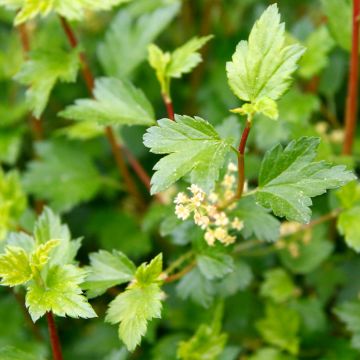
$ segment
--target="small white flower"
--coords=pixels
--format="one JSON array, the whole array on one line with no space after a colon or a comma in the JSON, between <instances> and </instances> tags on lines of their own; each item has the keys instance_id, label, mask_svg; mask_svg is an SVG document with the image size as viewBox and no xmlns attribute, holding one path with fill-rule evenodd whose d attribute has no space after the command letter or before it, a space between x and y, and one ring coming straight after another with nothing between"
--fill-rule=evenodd
<instances>
[{"instance_id":1,"label":"small white flower","mask_svg":"<svg viewBox=\"0 0 360 360\"><path fill-rule=\"evenodd\" d=\"M235 196L235 192L231 190L227 190L224 192L224 196L225 200L229 200L233 198Z\"/></svg>"},{"instance_id":2,"label":"small white flower","mask_svg":"<svg viewBox=\"0 0 360 360\"><path fill-rule=\"evenodd\" d=\"M174 201L175 204L183 204L187 202L188 202L189 198L182 192L179 192L176 197Z\"/></svg>"},{"instance_id":3,"label":"small white flower","mask_svg":"<svg viewBox=\"0 0 360 360\"><path fill-rule=\"evenodd\" d=\"M218 213L218 211L216 207L217 206L211 205L207 205L209 206L205 206L207 207L205 208L208 215L209 216L213 218L215 218Z\"/></svg>"},{"instance_id":4,"label":"small white flower","mask_svg":"<svg viewBox=\"0 0 360 360\"><path fill-rule=\"evenodd\" d=\"M203 191L198 185L194 184L193 184L189 187L187 188L193 193L191 194L195 195L199 193L203 193Z\"/></svg>"},{"instance_id":5,"label":"small white flower","mask_svg":"<svg viewBox=\"0 0 360 360\"><path fill-rule=\"evenodd\" d=\"M282 236L286 236L296 232L300 230L301 228L301 224L296 222L283 222L280 227L280 235Z\"/></svg>"},{"instance_id":6,"label":"small white flower","mask_svg":"<svg viewBox=\"0 0 360 360\"><path fill-rule=\"evenodd\" d=\"M241 231L239 230L243 229L244 225L242 221L240 221L238 217L235 217L231 224L231 227L236 230Z\"/></svg>"},{"instance_id":7,"label":"small white flower","mask_svg":"<svg viewBox=\"0 0 360 360\"><path fill-rule=\"evenodd\" d=\"M215 242L216 238L215 239L214 231L210 229L208 230L207 230L204 236L205 241L209 244L207 245L213 246Z\"/></svg>"},{"instance_id":8,"label":"small white flower","mask_svg":"<svg viewBox=\"0 0 360 360\"><path fill-rule=\"evenodd\" d=\"M228 165L228 168L227 168L229 172L236 172L237 170L237 166L232 162L231 161Z\"/></svg>"},{"instance_id":9,"label":"small white flower","mask_svg":"<svg viewBox=\"0 0 360 360\"><path fill-rule=\"evenodd\" d=\"M337 130L333 130L330 135L330 140L335 143L342 143L344 139L344 131L341 129L335 129Z\"/></svg>"},{"instance_id":10,"label":"small white flower","mask_svg":"<svg viewBox=\"0 0 360 360\"><path fill-rule=\"evenodd\" d=\"M212 203L216 203L218 201L219 197L216 193L212 192L211 194L210 192L209 198L208 196L210 202Z\"/></svg>"},{"instance_id":11,"label":"small white flower","mask_svg":"<svg viewBox=\"0 0 360 360\"><path fill-rule=\"evenodd\" d=\"M222 242L226 245L229 245L234 243L236 239L236 237L235 236L231 236L229 235L225 237Z\"/></svg>"},{"instance_id":12,"label":"small white flower","mask_svg":"<svg viewBox=\"0 0 360 360\"><path fill-rule=\"evenodd\" d=\"M325 134L328 129L328 125L327 123L323 121L324 122L320 122L315 125L315 127L316 131L320 134Z\"/></svg>"},{"instance_id":13,"label":"small white flower","mask_svg":"<svg viewBox=\"0 0 360 360\"><path fill-rule=\"evenodd\" d=\"M229 224L229 220L225 213L226 212L219 212L221 213L216 214L214 218L215 218L215 224L218 226L225 226Z\"/></svg>"},{"instance_id":14,"label":"small white flower","mask_svg":"<svg viewBox=\"0 0 360 360\"><path fill-rule=\"evenodd\" d=\"M223 179L222 183L225 187L230 188L234 185L235 181L236 181L235 176L231 175L225 175L224 179Z\"/></svg>"},{"instance_id":15,"label":"small white flower","mask_svg":"<svg viewBox=\"0 0 360 360\"><path fill-rule=\"evenodd\" d=\"M177 205L176 205L175 209L175 213L179 219L184 220L185 220L190 216L190 212L189 208L181 204Z\"/></svg>"},{"instance_id":16,"label":"small white flower","mask_svg":"<svg viewBox=\"0 0 360 360\"><path fill-rule=\"evenodd\" d=\"M228 235L228 234L227 230L221 227L219 227L215 229L214 234L215 238L220 241L223 242L226 238Z\"/></svg>"}]
</instances>

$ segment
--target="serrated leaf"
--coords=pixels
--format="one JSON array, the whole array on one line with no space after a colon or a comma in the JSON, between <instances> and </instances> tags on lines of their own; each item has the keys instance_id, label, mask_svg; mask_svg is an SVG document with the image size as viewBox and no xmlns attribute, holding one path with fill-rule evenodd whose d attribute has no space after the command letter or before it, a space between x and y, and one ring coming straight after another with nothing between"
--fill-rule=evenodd
<instances>
[{"instance_id":1,"label":"serrated leaf","mask_svg":"<svg viewBox=\"0 0 360 360\"><path fill-rule=\"evenodd\" d=\"M90 261L90 267L88 267L88 274L85 282L82 286L82 288L87 290L88 297L95 297L104 293L108 288L128 282L132 280L134 276L136 268L132 261L128 259L126 255L119 251L112 250L114 251L112 253L102 250L97 253L93 253L89 255Z\"/></svg>"},{"instance_id":2,"label":"serrated leaf","mask_svg":"<svg viewBox=\"0 0 360 360\"><path fill-rule=\"evenodd\" d=\"M335 314L345 323L348 330L353 333L352 344L353 348L360 350L360 301L353 301L351 302L346 302L341 304L334 309Z\"/></svg>"},{"instance_id":3,"label":"serrated leaf","mask_svg":"<svg viewBox=\"0 0 360 360\"><path fill-rule=\"evenodd\" d=\"M18 74L14 78L30 88L26 91L27 102L35 117L40 118L47 104L51 92L58 81L67 82L75 82L79 67L78 50L66 51L59 49L54 49L52 50L38 50L32 53L30 59L24 63Z\"/></svg>"},{"instance_id":4,"label":"serrated leaf","mask_svg":"<svg viewBox=\"0 0 360 360\"><path fill-rule=\"evenodd\" d=\"M134 87L129 81L113 78L100 78L95 81L94 95L94 99L84 99L76 100L75 104L68 107L58 114L65 118L80 121L91 121L103 126L112 125L127 125L131 126L136 125L153 125L155 121L154 109L142 91Z\"/></svg>"},{"instance_id":5,"label":"serrated leaf","mask_svg":"<svg viewBox=\"0 0 360 360\"><path fill-rule=\"evenodd\" d=\"M327 21L331 34L340 46L346 50L351 50L351 22L352 10L351 1L349 0L340 1L336 0L322 0L322 4L328 21Z\"/></svg>"},{"instance_id":6,"label":"serrated leaf","mask_svg":"<svg viewBox=\"0 0 360 360\"><path fill-rule=\"evenodd\" d=\"M299 75L304 78L309 79L316 75L327 66L328 60L328 55L334 46L334 42L329 33L326 27L323 25L318 28L313 32L310 35L304 44L307 50L304 55L299 62Z\"/></svg>"},{"instance_id":7,"label":"serrated leaf","mask_svg":"<svg viewBox=\"0 0 360 360\"><path fill-rule=\"evenodd\" d=\"M197 255L197 265L203 276L210 280L218 278L223 278L227 274L231 273L234 269L234 262L232 257L222 251L217 249L210 248L202 253Z\"/></svg>"},{"instance_id":8,"label":"serrated leaf","mask_svg":"<svg viewBox=\"0 0 360 360\"><path fill-rule=\"evenodd\" d=\"M198 37L194 37L171 53L162 51L159 47L154 44L150 44L148 48L149 54L149 62L156 72L156 75L161 86L162 93L169 96L170 92L170 78L179 78L184 74L188 73L199 64L202 60L201 54L198 51L214 36L210 35L208 36Z\"/></svg>"},{"instance_id":9,"label":"serrated leaf","mask_svg":"<svg viewBox=\"0 0 360 360\"><path fill-rule=\"evenodd\" d=\"M54 266L49 269L43 280L43 284L38 281L33 281L28 287L26 297L26 304L33 321L36 321L47 312L52 312L56 315L62 317L67 316L75 318L92 318L97 316L85 297L82 293L81 289L79 285L85 280L86 272L72 265L65 265L63 266Z\"/></svg>"},{"instance_id":10,"label":"serrated leaf","mask_svg":"<svg viewBox=\"0 0 360 360\"><path fill-rule=\"evenodd\" d=\"M352 181L344 186L336 192L336 194L341 203L341 204L344 209L349 209L356 205L360 204L360 183L357 181Z\"/></svg>"},{"instance_id":11,"label":"serrated leaf","mask_svg":"<svg viewBox=\"0 0 360 360\"><path fill-rule=\"evenodd\" d=\"M357 252L360 252L360 206L356 206L341 212L338 218L337 223L337 227L341 235L345 236L345 241L349 247L353 249Z\"/></svg>"},{"instance_id":12,"label":"serrated leaf","mask_svg":"<svg viewBox=\"0 0 360 360\"><path fill-rule=\"evenodd\" d=\"M238 206L234 212L239 219L244 222L244 227L242 231L241 231L245 238L250 238L248 237L254 236L258 239L273 242L279 239L280 231L280 222L265 209L262 207L256 204L253 197L245 197L238 202Z\"/></svg>"},{"instance_id":13,"label":"serrated leaf","mask_svg":"<svg viewBox=\"0 0 360 360\"><path fill-rule=\"evenodd\" d=\"M228 139L221 139L212 125L199 117L192 118L187 116L176 116L176 121L172 121L168 119L163 119L158 121L158 126L154 126L148 129L144 137L144 143L146 147L150 148L151 152L158 154L169 154L161 159L154 167L156 171L151 180L151 194L157 193L166 189L171 185L182 177L190 173L191 179L191 183L197 184L206 191L212 189L219 176L219 170L224 163L226 154L230 151L232 140Z\"/></svg>"},{"instance_id":14,"label":"serrated leaf","mask_svg":"<svg viewBox=\"0 0 360 360\"><path fill-rule=\"evenodd\" d=\"M207 308L212 304L215 293L215 289L212 283L206 278L202 274L199 269L195 268L183 277L181 279L176 288L178 296L184 300L189 299L202 306L205 308Z\"/></svg>"},{"instance_id":15,"label":"serrated leaf","mask_svg":"<svg viewBox=\"0 0 360 360\"><path fill-rule=\"evenodd\" d=\"M44 266L48 262L51 251L61 243L61 240L50 240L46 242L46 243L38 245L33 253L31 254L30 259L30 265L34 273L34 269L41 271Z\"/></svg>"},{"instance_id":16,"label":"serrated leaf","mask_svg":"<svg viewBox=\"0 0 360 360\"><path fill-rule=\"evenodd\" d=\"M30 264L30 260L28 255L23 248L15 246L6 246L4 254L0 254L0 276L1 280L0 284L3 285L12 287L18 285L28 282L32 277L32 272Z\"/></svg>"},{"instance_id":17,"label":"serrated leaf","mask_svg":"<svg viewBox=\"0 0 360 360\"><path fill-rule=\"evenodd\" d=\"M270 270L265 273L265 281L261 284L260 293L261 295L269 298L275 302L280 303L288 300L293 297L294 297L296 288L291 278L286 271L280 268Z\"/></svg>"},{"instance_id":18,"label":"serrated leaf","mask_svg":"<svg viewBox=\"0 0 360 360\"><path fill-rule=\"evenodd\" d=\"M271 208L275 215L299 222L306 223L310 221L311 215L310 207L312 204L311 198L325 193L327 189L333 189L342 186L356 177L351 172L346 170L344 166L332 166L325 162L314 162L316 155L316 151L319 145L320 139L312 137L302 137L302 138L292 141L284 150L280 144L274 147L266 153L262 163L259 178L259 186L256 196L257 201L266 208Z\"/></svg>"},{"instance_id":19,"label":"serrated leaf","mask_svg":"<svg viewBox=\"0 0 360 360\"><path fill-rule=\"evenodd\" d=\"M199 327L193 337L186 341L181 341L178 346L177 357L183 360L217 360L223 351L227 340L227 334L221 332L221 328L222 306L218 306L215 310L215 313L213 323L208 325L204 324Z\"/></svg>"},{"instance_id":20,"label":"serrated leaf","mask_svg":"<svg viewBox=\"0 0 360 360\"><path fill-rule=\"evenodd\" d=\"M133 74L134 70L146 59L148 46L167 26L179 10L179 4L177 3L157 9L150 13L147 13L139 17L135 17L135 15L127 10L123 10L119 12L111 24L109 30L106 32L104 41L99 45L97 53L100 61L107 75L122 78Z\"/></svg>"},{"instance_id":21,"label":"serrated leaf","mask_svg":"<svg viewBox=\"0 0 360 360\"><path fill-rule=\"evenodd\" d=\"M25 194L22 188L18 173L17 171L12 171L5 173L0 167L0 241L4 239L8 232L9 231L14 229L18 226L18 222L26 207L27 203L27 199Z\"/></svg>"},{"instance_id":22,"label":"serrated leaf","mask_svg":"<svg viewBox=\"0 0 360 360\"><path fill-rule=\"evenodd\" d=\"M256 323L256 327L266 342L279 348L285 350L294 355L298 354L299 346L299 342L298 333L300 325L300 319L298 313L292 309L279 305L267 304L266 309L265 317Z\"/></svg>"},{"instance_id":23,"label":"serrated leaf","mask_svg":"<svg viewBox=\"0 0 360 360\"><path fill-rule=\"evenodd\" d=\"M64 17L70 20L81 20L84 16L85 10L90 11L110 10L114 6L131 1L129 0L104 0L100 1L84 0L63 0L59 1L37 0L0 0L0 5L6 6L11 8L20 9L15 19L15 25L18 25L39 15L43 17L47 16L50 12L55 12Z\"/></svg>"},{"instance_id":24,"label":"serrated leaf","mask_svg":"<svg viewBox=\"0 0 360 360\"><path fill-rule=\"evenodd\" d=\"M36 145L39 158L30 162L23 179L24 187L37 198L48 200L53 208L59 211L68 211L76 205L89 200L95 196L99 189L101 184L101 178L90 157L85 152L81 152L81 148L70 144L66 142L43 142Z\"/></svg>"},{"instance_id":25,"label":"serrated leaf","mask_svg":"<svg viewBox=\"0 0 360 360\"><path fill-rule=\"evenodd\" d=\"M231 61L226 64L227 74L229 84L234 94L242 100L255 104L264 99L278 100L283 93L289 88L291 81L291 76L297 67L296 63L304 52L304 48L298 44L290 45L285 45L285 28L283 23L280 23L280 16L276 3L266 9L251 31L248 41L241 41L238 45Z\"/></svg>"},{"instance_id":26,"label":"serrated leaf","mask_svg":"<svg viewBox=\"0 0 360 360\"><path fill-rule=\"evenodd\" d=\"M112 324L120 323L119 328L119 337L125 344L129 351L133 351L141 341L141 339L146 333L148 322L154 318L160 318L161 314L163 294L161 290L159 277L162 271L162 255L160 254L148 264L142 264L137 270L135 276L135 281L130 284L124 292L117 296L110 304L107 312L106 321Z\"/></svg>"}]
</instances>

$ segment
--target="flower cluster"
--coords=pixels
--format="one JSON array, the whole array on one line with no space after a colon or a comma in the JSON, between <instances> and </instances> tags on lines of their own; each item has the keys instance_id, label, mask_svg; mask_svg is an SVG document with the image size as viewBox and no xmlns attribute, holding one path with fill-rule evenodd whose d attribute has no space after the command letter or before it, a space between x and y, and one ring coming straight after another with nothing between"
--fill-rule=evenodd
<instances>
[{"instance_id":1,"label":"flower cluster","mask_svg":"<svg viewBox=\"0 0 360 360\"><path fill-rule=\"evenodd\" d=\"M178 193L174 201L176 205L175 213L180 220L185 220L192 216L195 224L205 231L204 240L212 247L216 240L226 245L233 244L237 238L229 233L233 230L240 231L243 227L243 223L239 218L235 217L231 218L225 211L232 210L235 205L231 205L225 209L221 209L221 205L233 198L235 194L234 189L236 185L236 179L233 174L237 169L233 163L230 163L226 174L221 184L218 192L213 192L208 195L198 186L193 184L187 189L191 192L191 197L182 192Z\"/></svg>"}]
</instances>

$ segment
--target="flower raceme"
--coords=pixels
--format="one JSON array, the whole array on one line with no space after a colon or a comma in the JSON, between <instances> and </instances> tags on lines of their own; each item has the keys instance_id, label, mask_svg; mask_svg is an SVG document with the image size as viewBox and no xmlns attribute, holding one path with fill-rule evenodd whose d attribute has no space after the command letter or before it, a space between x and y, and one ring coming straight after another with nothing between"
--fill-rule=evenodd
<instances>
[{"instance_id":1,"label":"flower raceme","mask_svg":"<svg viewBox=\"0 0 360 360\"><path fill-rule=\"evenodd\" d=\"M205 231L204 238L208 245L213 246L217 240L225 245L229 245L235 242L237 236L231 235L235 231L239 231L244 227L243 223L238 217L230 215L226 212L234 209L235 204L230 206L222 210L222 204L228 202L235 194L234 189L236 182L236 178L233 174L237 169L234 163L229 163L227 171L219 187L217 192L211 192L208 196L198 185L192 184L188 189L192 195L190 197L183 192L179 192L174 201L176 205L175 209L175 213L178 218L184 221L192 216L195 224Z\"/></svg>"}]
</instances>

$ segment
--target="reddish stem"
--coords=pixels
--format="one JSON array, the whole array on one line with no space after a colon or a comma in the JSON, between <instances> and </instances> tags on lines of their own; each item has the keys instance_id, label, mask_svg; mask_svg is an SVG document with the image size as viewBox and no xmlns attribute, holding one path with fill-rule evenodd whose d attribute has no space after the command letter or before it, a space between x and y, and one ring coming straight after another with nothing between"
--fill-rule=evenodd
<instances>
[{"instance_id":1,"label":"reddish stem","mask_svg":"<svg viewBox=\"0 0 360 360\"><path fill-rule=\"evenodd\" d=\"M167 112L169 120L170 119L174 121L175 119L175 117L173 105L171 98L167 95L166 94L162 94L163 99Z\"/></svg>"},{"instance_id":2,"label":"reddish stem","mask_svg":"<svg viewBox=\"0 0 360 360\"><path fill-rule=\"evenodd\" d=\"M167 276L164 281L166 283L170 283L175 281L181 278L191 271L194 267L195 267L196 263L195 261L191 263L179 272L172 275Z\"/></svg>"},{"instance_id":3,"label":"reddish stem","mask_svg":"<svg viewBox=\"0 0 360 360\"><path fill-rule=\"evenodd\" d=\"M345 123L345 138L343 146L343 154L347 155L351 155L353 146L354 138L356 130L357 113L358 103L358 80L359 66L358 62L359 46L359 34L360 0L353 0L352 36L352 45L350 63L350 67L348 85L348 92L346 104Z\"/></svg>"},{"instance_id":4,"label":"reddish stem","mask_svg":"<svg viewBox=\"0 0 360 360\"><path fill-rule=\"evenodd\" d=\"M57 331L56 326L52 312L47 312L46 315L50 337L53 356L53 360L63 360L62 353L61 345L59 339Z\"/></svg>"},{"instance_id":5,"label":"reddish stem","mask_svg":"<svg viewBox=\"0 0 360 360\"><path fill-rule=\"evenodd\" d=\"M248 119L244 130L241 139L238 150L239 151L238 156L238 185L235 197L235 199L240 199L242 196L244 188L245 180L245 151L246 145L251 128L251 121L252 120Z\"/></svg>"},{"instance_id":6,"label":"reddish stem","mask_svg":"<svg viewBox=\"0 0 360 360\"><path fill-rule=\"evenodd\" d=\"M122 150L124 153L125 149L117 140L114 131L110 126L105 128L105 132L112 149L113 155L116 161L119 171L123 178L128 189L135 197L139 202L143 201L128 170L122 155ZM82 51L79 55L79 58L82 65L82 72L89 92L93 97L94 77L92 73L85 54ZM60 16L61 24L71 47L75 49L78 45L78 41L74 32L67 20ZM131 159L130 164L138 175L140 168L142 173L146 173L141 164L137 161L135 157L131 155ZM143 176L139 177L144 184L148 189L149 181ZM126 149L127 153L129 157L130 151Z\"/></svg>"}]
</instances>

